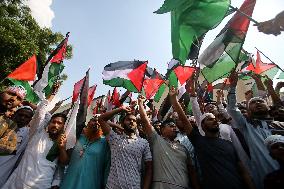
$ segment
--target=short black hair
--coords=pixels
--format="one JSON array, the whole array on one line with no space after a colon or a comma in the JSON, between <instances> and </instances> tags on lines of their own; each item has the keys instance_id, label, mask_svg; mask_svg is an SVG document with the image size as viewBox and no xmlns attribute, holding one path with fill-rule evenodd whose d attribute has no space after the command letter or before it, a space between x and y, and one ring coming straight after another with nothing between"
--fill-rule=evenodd
<instances>
[{"instance_id":1,"label":"short black hair","mask_svg":"<svg viewBox=\"0 0 284 189\"><path fill-rule=\"evenodd\" d=\"M51 120L57 117L60 117L64 119L64 121L65 123L67 119L67 115L62 113L55 113L57 114L53 114L50 120Z\"/></svg>"},{"instance_id":2,"label":"short black hair","mask_svg":"<svg viewBox=\"0 0 284 189\"><path fill-rule=\"evenodd\" d=\"M169 124L169 123L173 123L176 124L176 121L174 119L170 118L168 119L167 119L164 121L162 123L160 127L161 128L162 128Z\"/></svg>"},{"instance_id":3,"label":"short black hair","mask_svg":"<svg viewBox=\"0 0 284 189\"><path fill-rule=\"evenodd\" d=\"M128 113L121 113L120 115L119 122L122 123L123 123L127 116L128 116L132 115L136 117L135 114L127 112Z\"/></svg>"}]
</instances>

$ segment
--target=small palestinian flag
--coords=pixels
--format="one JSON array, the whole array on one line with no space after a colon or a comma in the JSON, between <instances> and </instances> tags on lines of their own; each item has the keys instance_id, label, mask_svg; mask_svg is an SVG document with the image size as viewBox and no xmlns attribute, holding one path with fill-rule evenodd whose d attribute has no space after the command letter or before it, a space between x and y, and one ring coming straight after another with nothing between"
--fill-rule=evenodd
<instances>
[{"instance_id":1,"label":"small palestinian flag","mask_svg":"<svg viewBox=\"0 0 284 189\"><path fill-rule=\"evenodd\" d=\"M104 67L103 76L103 83L110 86L115 87L122 87L132 92L140 92L142 89L145 73L147 66L148 61L117 61L119 62L111 63Z\"/></svg>"}]
</instances>

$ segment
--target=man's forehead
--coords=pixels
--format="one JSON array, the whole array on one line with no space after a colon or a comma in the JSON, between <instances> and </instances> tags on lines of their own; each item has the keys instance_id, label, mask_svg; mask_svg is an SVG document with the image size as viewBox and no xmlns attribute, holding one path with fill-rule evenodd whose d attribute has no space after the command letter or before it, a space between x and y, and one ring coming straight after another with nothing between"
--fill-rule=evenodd
<instances>
[{"instance_id":1,"label":"man's forehead","mask_svg":"<svg viewBox=\"0 0 284 189\"><path fill-rule=\"evenodd\" d=\"M135 115L131 114L127 114L129 115L126 115L126 119L135 119L136 120L137 119Z\"/></svg>"}]
</instances>

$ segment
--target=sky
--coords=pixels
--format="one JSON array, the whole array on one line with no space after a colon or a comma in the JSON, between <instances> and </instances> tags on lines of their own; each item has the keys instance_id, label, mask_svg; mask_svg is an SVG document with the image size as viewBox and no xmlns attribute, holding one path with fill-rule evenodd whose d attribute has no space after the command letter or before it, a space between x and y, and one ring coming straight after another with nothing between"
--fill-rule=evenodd
<instances>
[{"instance_id":1,"label":"sky","mask_svg":"<svg viewBox=\"0 0 284 189\"><path fill-rule=\"evenodd\" d=\"M170 27L170 14L157 15L153 13L156 10L163 4L163 0L86 0L82 1L74 0L27 0L33 15L41 27L49 27L55 32L60 32L64 34L70 32L69 42L73 47L73 59L64 61L65 67L64 73L68 74L68 79L61 88L59 95L62 99L69 97L72 93L74 83L84 77L86 71L90 66L90 85L97 84L96 96L104 95L112 88L103 84L102 77L102 73L104 66L110 63L123 60L148 60L150 67L155 68L161 73L166 73L167 64L172 58L171 48ZM246 51L256 54L256 47L266 54L268 57L281 67L284 68L284 53L283 49L284 41L284 34L277 36L263 34L258 32L256 27L251 24L246 39L244 46ZM253 16L254 19L260 22L274 18L276 14L284 10L284 0L257 0ZM201 52L209 45L228 21L229 17L222 22L217 28L208 32L201 48ZM232 5L239 8L243 0L232 0ZM270 62L267 60L263 57L263 62Z\"/></svg>"}]
</instances>

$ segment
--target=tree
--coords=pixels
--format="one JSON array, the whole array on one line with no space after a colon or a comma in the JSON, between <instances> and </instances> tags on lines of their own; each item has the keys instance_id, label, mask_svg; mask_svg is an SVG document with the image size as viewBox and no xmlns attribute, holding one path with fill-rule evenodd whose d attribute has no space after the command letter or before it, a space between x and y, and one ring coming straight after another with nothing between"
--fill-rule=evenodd
<instances>
[{"instance_id":1,"label":"tree","mask_svg":"<svg viewBox=\"0 0 284 189\"><path fill-rule=\"evenodd\" d=\"M41 28L35 20L31 15L31 10L24 3L23 5L23 0L0 0L0 69L1 67L0 81L3 81L4 78L15 69L22 63L34 54L37 55L39 73L41 73L45 65L47 58L50 53L63 39L64 35L58 32L53 32L48 28ZM66 58L69 59L72 57L72 46L69 45L67 48L67 53ZM4 84L0 84L0 89L2 85Z\"/></svg>"}]
</instances>

